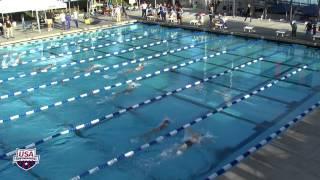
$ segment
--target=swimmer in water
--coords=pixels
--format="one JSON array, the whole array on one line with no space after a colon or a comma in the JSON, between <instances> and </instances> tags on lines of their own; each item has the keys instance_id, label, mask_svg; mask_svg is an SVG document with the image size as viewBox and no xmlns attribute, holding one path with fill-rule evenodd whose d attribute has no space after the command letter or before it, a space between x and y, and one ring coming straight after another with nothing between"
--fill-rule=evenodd
<instances>
[{"instance_id":1,"label":"swimmer in water","mask_svg":"<svg viewBox=\"0 0 320 180\"><path fill-rule=\"evenodd\" d=\"M19 54L16 59L15 62L15 64L21 64L22 63L21 58L22 54Z\"/></svg>"},{"instance_id":2,"label":"swimmer in water","mask_svg":"<svg viewBox=\"0 0 320 180\"><path fill-rule=\"evenodd\" d=\"M177 155L180 155L195 144L200 144L204 136L204 135L192 132L190 128L186 129L186 133L191 133L191 137L190 137L186 140L185 140L183 144L179 146L177 151L176 152Z\"/></svg>"},{"instance_id":3,"label":"swimmer in water","mask_svg":"<svg viewBox=\"0 0 320 180\"><path fill-rule=\"evenodd\" d=\"M153 128L147 132L142 135L142 138L146 141L148 141L151 137L153 135L160 132L165 129L168 128L171 122L169 118L164 118L160 124L156 127Z\"/></svg>"},{"instance_id":4,"label":"swimmer in water","mask_svg":"<svg viewBox=\"0 0 320 180\"><path fill-rule=\"evenodd\" d=\"M93 65L89 67L85 70L86 73L91 72L98 69L102 67L102 65L96 64Z\"/></svg>"},{"instance_id":5,"label":"swimmer in water","mask_svg":"<svg viewBox=\"0 0 320 180\"><path fill-rule=\"evenodd\" d=\"M50 64L44 67L34 69L33 71L39 72L43 71L47 71L51 68L54 67L54 64Z\"/></svg>"},{"instance_id":6,"label":"swimmer in water","mask_svg":"<svg viewBox=\"0 0 320 180\"><path fill-rule=\"evenodd\" d=\"M127 94L131 93L133 90L139 86L141 85L139 84L134 82L130 82L132 83L129 83L125 90L121 91L122 92L113 93L113 98L117 97L119 95L124 93Z\"/></svg>"},{"instance_id":7,"label":"swimmer in water","mask_svg":"<svg viewBox=\"0 0 320 180\"><path fill-rule=\"evenodd\" d=\"M167 128L170 124L170 119L168 118L164 118L162 122L156 127L150 130L149 132L145 133L144 137L145 136L150 136L152 134L157 133Z\"/></svg>"},{"instance_id":8,"label":"swimmer in water","mask_svg":"<svg viewBox=\"0 0 320 180\"><path fill-rule=\"evenodd\" d=\"M145 64L141 63L138 65L139 66L134 69L137 71L142 71L144 69L144 65Z\"/></svg>"},{"instance_id":9,"label":"swimmer in water","mask_svg":"<svg viewBox=\"0 0 320 180\"><path fill-rule=\"evenodd\" d=\"M98 69L102 68L103 66L99 64L95 64L89 67L84 70L78 70L74 71L75 74L80 73L89 73Z\"/></svg>"},{"instance_id":10,"label":"swimmer in water","mask_svg":"<svg viewBox=\"0 0 320 180\"><path fill-rule=\"evenodd\" d=\"M144 65L145 64L141 63L134 69L128 69L123 72L124 74L128 74L133 72L135 71L139 72L137 71L142 71L144 69Z\"/></svg>"},{"instance_id":11,"label":"swimmer in water","mask_svg":"<svg viewBox=\"0 0 320 180\"><path fill-rule=\"evenodd\" d=\"M133 91L137 86L137 84L133 82L131 83L129 83L125 91L127 93L129 93Z\"/></svg>"}]
</instances>

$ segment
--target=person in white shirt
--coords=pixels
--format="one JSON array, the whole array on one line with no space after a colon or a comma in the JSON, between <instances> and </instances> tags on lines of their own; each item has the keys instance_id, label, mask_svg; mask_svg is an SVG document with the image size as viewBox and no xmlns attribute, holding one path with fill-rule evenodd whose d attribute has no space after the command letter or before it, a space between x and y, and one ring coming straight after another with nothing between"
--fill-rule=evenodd
<instances>
[{"instance_id":1,"label":"person in white shirt","mask_svg":"<svg viewBox=\"0 0 320 180\"><path fill-rule=\"evenodd\" d=\"M146 17L147 9L148 6L146 2L145 2L141 5L142 11L142 18L146 18L147 16Z\"/></svg>"},{"instance_id":2,"label":"person in white shirt","mask_svg":"<svg viewBox=\"0 0 320 180\"><path fill-rule=\"evenodd\" d=\"M62 29L64 29L65 31L66 27L66 16L63 10L60 15L60 20L62 25Z\"/></svg>"},{"instance_id":3,"label":"person in white shirt","mask_svg":"<svg viewBox=\"0 0 320 180\"><path fill-rule=\"evenodd\" d=\"M119 22L121 21L121 9L119 5L117 5L115 9L116 21Z\"/></svg>"},{"instance_id":4,"label":"person in white shirt","mask_svg":"<svg viewBox=\"0 0 320 180\"><path fill-rule=\"evenodd\" d=\"M0 35L1 37L4 33L4 30L3 25L0 20Z\"/></svg>"},{"instance_id":5,"label":"person in white shirt","mask_svg":"<svg viewBox=\"0 0 320 180\"><path fill-rule=\"evenodd\" d=\"M74 10L73 14L73 18L76 28L78 28L78 14L77 10Z\"/></svg>"}]
</instances>

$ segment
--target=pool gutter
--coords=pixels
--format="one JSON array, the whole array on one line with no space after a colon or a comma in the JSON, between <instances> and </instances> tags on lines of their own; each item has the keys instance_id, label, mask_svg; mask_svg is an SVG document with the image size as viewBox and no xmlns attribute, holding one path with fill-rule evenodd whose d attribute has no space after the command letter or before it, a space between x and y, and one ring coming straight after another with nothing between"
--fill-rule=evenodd
<instances>
[{"instance_id":1,"label":"pool gutter","mask_svg":"<svg viewBox=\"0 0 320 180\"><path fill-rule=\"evenodd\" d=\"M140 20L137 20L137 22L148 24L156 24L161 26L170 27L176 27L191 30L202 31L209 32L226 35L233 35L241 37L257 39L262 39L271 41L279 43L296 44L303 45L311 47L320 48L320 42L309 42L308 40L292 39L283 37L279 37L267 35L263 35L250 33L242 32L237 32L226 30L212 29L207 27L187 25L183 24L184 25L172 24L164 23L160 22L156 22Z\"/></svg>"},{"instance_id":2,"label":"pool gutter","mask_svg":"<svg viewBox=\"0 0 320 180\"><path fill-rule=\"evenodd\" d=\"M25 38L11 41L7 42L2 42L1 41L0 46L6 47L4 46L12 45L18 43L20 44L28 42L35 42L39 40L46 39L54 40L52 38L63 35L75 34L86 33L84 34L95 32L100 29L105 29L117 27L120 27L129 24L138 22L135 20L129 20L127 21L123 21L119 23L113 24L101 25L83 28L76 29L68 31L59 32L50 34L36 36L31 38Z\"/></svg>"}]
</instances>

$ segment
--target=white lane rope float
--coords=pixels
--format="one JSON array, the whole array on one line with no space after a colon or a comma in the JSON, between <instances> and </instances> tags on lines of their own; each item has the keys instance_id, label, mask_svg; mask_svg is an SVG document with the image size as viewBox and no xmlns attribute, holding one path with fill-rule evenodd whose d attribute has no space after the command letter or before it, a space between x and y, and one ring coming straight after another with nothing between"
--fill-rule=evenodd
<instances>
[{"instance_id":1,"label":"white lane rope float","mask_svg":"<svg viewBox=\"0 0 320 180\"><path fill-rule=\"evenodd\" d=\"M137 37L129 38L123 41L117 41L109 42L95 46L87 47L81 49L77 49L72 51L70 51L63 53L59 53L58 56L54 55L48 56L50 57L45 57L45 56L38 59L34 59L30 61L26 61L16 62L12 64L8 64L1 66L1 69L6 69L16 67L27 64L34 63L47 60L54 59L65 56L66 55L73 55L78 54L82 52L87 52L90 50L94 50L102 48L111 46L112 45L121 44L125 42L133 41L145 38L143 36L139 36Z\"/></svg>"},{"instance_id":2,"label":"white lane rope float","mask_svg":"<svg viewBox=\"0 0 320 180\"><path fill-rule=\"evenodd\" d=\"M38 59L33 59L30 61L25 61L21 60L21 62L16 62L12 64L8 64L4 65L1 66L1 69L6 69L15 67L28 64L30 63L34 63L47 60L54 59L65 56L66 55L75 55L83 52L87 52L91 50L101 49L102 48L107 47L118 44L121 44L132 41L140 40L147 37L140 35L141 36L131 37L133 38L128 38L124 40L108 42L94 46L82 48L83 49L77 49L75 50L62 53L60 53L56 56L57 55L53 55L46 57L45 56ZM86 41L89 41L89 39L86 39ZM22 54L26 52L24 51L23 51ZM108 36L110 35L105 35ZM75 43L74 41L73 43ZM49 45L48 47L50 47ZM7 56L6 54L5 56Z\"/></svg>"},{"instance_id":3,"label":"white lane rope float","mask_svg":"<svg viewBox=\"0 0 320 180\"><path fill-rule=\"evenodd\" d=\"M12 54L12 56L23 55L32 54L46 50L54 49L67 46L70 45L79 45L80 43L92 41L109 40L111 40L106 38L118 36L123 36L129 34L131 35L133 33L145 33L144 31L140 29L137 29L135 30L124 33L119 33L121 32L116 33L108 34L90 38L85 38L77 40L72 40L71 42L67 42L59 44L53 45L49 45L44 48L33 49L26 51L21 51L21 53L16 52ZM143 37L147 37L151 35L156 34L155 32L150 32L145 35L144 34ZM9 55L7 53L6 55L2 55L4 59L9 57ZM130 40L128 40L131 38L128 38L124 40L126 41L124 42L129 42ZM138 35L134 36L137 38L141 36L143 36L141 35ZM171 32L175 30L170 30L166 32ZM134 38L133 36L131 39L131 41L133 41L132 39ZM120 41L119 44L121 43Z\"/></svg>"},{"instance_id":4,"label":"white lane rope float","mask_svg":"<svg viewBox=\"0 0 320 180\"><path fill-rule=\"evenodd\" d=\"M81 74L76 75L72 77L62 78L64 79L58 80L54 80L54 81L43 84L33 87L27 88L23 90L20 90L6 94L0 94L0 101L3 100L7 99L11 97L16 97L25 94L34 92L35 90L42 89L46 89L46 88L58 85L62 83L66 83L77 79L90 77L91 75L103 73L111 69L117 69L121 67L124 67L131 64L141 63L147 61L153 60L160 57L169 55L185 50L191 49L195 47L195 45L189 45L191 46L187 46L167 51L157 53L146 57L142 57L137 60L132 60L109 66L95 69L94 71L90 72L85 72Z\"/></svg>"},{"instance_id":5,"label":"white lane rope float","mask_svg":"<svg viewBox=\"0 0 320 180\"><path fill-rule=\"evenodd\" d=\"M282 81L296 74L301 71L307 67L305 64L303 67L286 74L286 75L277 80L267 82L266 84L247 94L239 98L235 99L231 102L226 103L219 107L212 110L210 110L199 117L195 119L188 123L187 123L180 127L171 131L168 133L158 137L154 140L142 145L139 147L133 150L128 151L119 155L119 156L112 158L111 159L80 174L70 179L74 180L78 180L85 177L97 172L101 170L102 169L109 167L122 160L126 159L131 158L136 154L143 151L148 148L157 144L159 144L165 140L178 134L178 133L183 131L188 128L197 124L215 114L221 112L226 109L253 96L275 85L281 81ZM199 84L199 81L195 83L187 85L183 88L189 88L198 84ZM206 82L204 78L201 82Z\"/></svg>"},{"instance_id":6,"label":"white lane rope float","mask_svg":"<svg viewBox=\"0 0 320 180\"><path fill-rule=\"evenodd\" d=\"M110 57L115 56L128 52L132 52L136 50L144 49L145 48L163 44L174 40L176 39L171 39L167 40L163 40L146 44L141 45L113 52L114 53L106 53L104 56L100 55L99 56L91 57L86 60L83 59L79 61L75 61L68 63L63 64L58 66L54 66L49 68L38 71L34 71L27 73L20 74L6 78L7 79L0 79L0 84L2 84L5 82L16 80L16 79L28 77L37 75L41 73L46 73L50 71L51 70L55 70L77 65L82 64L88 63ZM187 36L181 36L183 37L187 37L190 35L185 35Z\"/></svg>"},{"instance_id":7,"label":"white lane rope float","mask_svg":"<svg viewBox=\"0 0 320 180\"><path fill-rule=\"evenodd\" d=\"M84 42L100 40L105 39L109 37L112 37L124 35L129 34L127 33L121 33L120 32L116 33L108 34L104 35L100 35L96 37L81 38L77 40L71 40L71 42L61 42L59 45L58 42L55 42L55 45L49 45L45 47L40 48L36 48L22 51L21 52L22 55L35 54L33 53L41 52L43 51L52 49L66 46L71 45L77 45L75 44ZM4 55L1 57L6 58L10 57L8 56L10 55ZM18 52L11 54L14 56L19 54ZM135 30L134 33L138 31L139 30ZM131 32L130 33L131 35Z\"/></svg>"},{"instance_id":8,"label":"white lane rope float","mask_svg":"<svg viewBox=\"0 0 320 180\"><path fill-rule=\"evenodd\" d=\"M268 136L252 147L250 148L244 153L235 158L234 160L226 164L221 168L207 177L206 180L212 180L228 171L231 168L237 165L243 160L251 155L255 152L260 149L264 146L269 143L274 139L279 136L287 130L298 122L300 121L306 116L312 112L320 106L320 101L318 101L300 114L280 128L272 133Z\"/></svg>"},{"instance_id":9,"label":"white lane rope float","mask_svg":"<svg viewBox=\"0 0 320 180\"><path fill-rule=\"evenodd\" d=\"M93 126L97 125L107 120L110 120L127 112L133 110L135 110L142 107L152 103L163 99L167 97L175 94L184 90L208 81L219 77L237 70L239 70L256 63L264 60L262 59L264 58L260 58L256 60L252 60L245 63L239 65L233 68L217 74L215 74L211 76L200 81L197 81L192 84L189 84L183 87L163 94L141 102L126 108L120 110L113 113L108 114L102 117L95 119L83 124L81 124L74 126L76 128L70 128L66 130L64 130L58 133L47 137L37 141L25 146L21 147L22 149L35 147L46 142L61 136L64 135L74 132L74 131L86 129ZM14 150L1 155L0 154L0 159L11 156L15 154L16 150ZM189 61L188 64L192 64L200 61L200 59L194 61L193 60ZM209 58L206 56L202 58L202 60L206 60ZM209 56L214 58L214 55ZM76 99L75 97L74 100Z\"/></svg>"},{"instance_id":10,"label":"white lane rope float","mask_svg":"<svg viewBox=\"0 0 320 180\"><path fill-rule=\"evenodd\" d=\"M153 73L149 73L126 81L124 82L119 82L112 85L108 85L103 87L104 88L98 88L85 93L80 94L80 95L65 99L66 100L59 101L49 105L45 105L41 107L19 114L17 114L5 119L0 119L0 124L11 121L15 121L21 118L28 116L56 107L61 106L67 103L72 102L76 100L82 99L87 97L90 96L98 94L103 91L109 91L110 89L122 86L128 84L128 85L136 81L140 81L146 79L156 76L160 75L161 73L165 73L171 70L172 70L192 64L196 62L199 62L203 60L203 57L202 59L198 59L189 61L190 62L185 63L185 62L178 65L173 65L173 66L169 68L167 67L161 70L158 70ZM214 57L213 53L212 55L208 56L210 57ZM222 53L217 53L215 54L219 55ZM33 91L31 88L29 91ZM204 58L206 59L209 57Z\"/></svg>"}]
</instances>

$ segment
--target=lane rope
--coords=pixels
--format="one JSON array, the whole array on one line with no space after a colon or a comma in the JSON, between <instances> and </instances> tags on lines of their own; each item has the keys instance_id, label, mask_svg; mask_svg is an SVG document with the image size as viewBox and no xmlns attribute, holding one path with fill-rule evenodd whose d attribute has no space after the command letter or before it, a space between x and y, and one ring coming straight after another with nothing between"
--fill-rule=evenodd
<instances>
[{"instance_id":1,"label":"lane rope","mask_svg":"<svg viewBox=\"0 0 320 180\"><path fill-rule=\"evenodd\" d=\"M76 43L88 42L89 41L101 40L105 38L123 35L130 34L128 33L123 33L117 32L119 33L109 33L111 34L106 33L106 35L100 35L96 37L79 38L78 40L71 40L71 42L53 42L57 44L55 45L49 45L45 47L41 47L32 49L30 49L22 51L21 52L22 55L26 55L35 53L40 52L47 50L51 50L50 49L62 47L70 45L76 45ZM10 56L8 55L9 54L1 56L4 58L8 58ZM20 53L15 52L17 53L13 53L12 56L16 56ZM138 31L138 30L134 30L133 33L139 32Z\"/></svg>"},{"instance_id":2,"label":"lane rope","mask_svg":"<svg viewBox=\"0 0 320 180\"><path fill-rule=\"evenodd\" d=\"M79 130L86 127L92 126L97 123L99 123L100 119L96 119L91 121L84 126L82 125L77 125L78 129L74 128L72 128L63 131L54 135L47 137L35 142L21 148L30 148L41 144L50 140L58 137L62 135L67 134L74 131L79 129ZM124 110L123 110L105 116L101 118L101 121L105 119L111 119L116 116L122 114ZM239 68L244 68L245 66L245 64L250 65L253 63L255 63L259 61L257 60L253 60L252 62L250 61L241 65L234 67L235 70ZM128 110L138 108L142 106L142 104L147 104L151 103L147 100L143 102L145 103L140 103L140 105L134 105L128 108ZM0 155L0 159L3 158L13 155L16 151L14 149L13 151ZM194 61L192 60L188 62L188 64L192 64L199 61L203 60L207 60L208 58L209 57L205 56L201 59L197 59ZM217 74L216 77L221 76L221 74ZM215 56L213 55L208 56L211 58ZM174 67L173 65L172 69L176 69L175 65ZM260 61L264 59L263 58L259 58ZM220 53L216 53L216 55L220 55ZM226 51L221 52L224 53L226 53ZM167 94L168 97L171 94ZM182 64L181 64L181 65L185 66ZM179 90L176 91L179 92ZM157 97L154 98L157 99ZM159 97L158 97L158 98L162 99Z\"/></svg>"},{"instance_id":3,"label":"lane rope","mask_svg":"<svg viewBox=\"0 0 320 180\"><path fill-rule=\"evenodd\" d=\"M287 130L298 122L302 120L303 120L303 118L312 112L317 108L320 106L320 101L318 101L318 102L314 104L297 116L292 120L287 123L276 131L269 135L269 136L262 140L254 146L250 148L244 153L240 155L232 161L228 163L218 170L212 174L207 177L206 180L210 180L214 179L219 176L223 174L228 170L233 167L237 165L243 160L251 155L255 152L260 149L264 146L269 143L274 139L279 136Z\"/></svg>"},{"instance_id":4,"label":"lane rope","mask_svg":"<svg viewBox=\"0 0 320 180\"><path fill-rule=\"evenodd\" d=\"M34 92L36 90L41 89L45 89L48 87L50 87L58 85L62 83L65 83L82 78L86 78L91 76L91 75L103 73L111 69L118 69L118 68L127 66L127 65L139 63L152 60L161 57L185 50L191 49L195 47L194 45L189 45L191 46L187 46L175 49L154 54L146 57L142 57L137 60L133 60L124 62L101 68L97 68L97 69L91 72L86 72L82 74L74 75L76 76L64 78L60 80L57 80L40 85L34 87L28 88L24 90L20 90L13 92L7 93L9 94L0 95L0 101L12 97L16 97L25 94Z\"/></svg>"},{"instance_id":5,"label":"lane rope","mask_svg":"<svg viewBox=\"0 0 320 180\"><path fill-rule=\"evenodd\" d=\"M112 33L104 35L101 35L96 37L82 38L78 40L73 40L70 42L60 43L62 44L50 45L46 46L46 48L39 48L21 51L20 55L26 55L44 51L47 50L54 49L67 46L70 45L80 45L76 43L90 42L88 41L92 40L91 41L110 40L109 37L122 36L124 36L130 34L130 35L134 33L134 34L139 33L145 33L145 31L140 29L136 29L136 30L125 32ZM149 31L147 36L144 37L147 37L153 34L156 34L156 32L151 32ZM19 53L17 52L15 53L13 53L12 56L11 57L14 58L13 56L17 56ZM173 32L171 31L177 32L176 29L172 29L167 31L168 32ZM7 55L3 55L3 58L7 58L9 57L8 53ZM139 36L141 36L142 35L137 35L136 38ZM126 42L128 42L127 40L126 38Z\"/></svg>"},{"instance_id":6,"label":"lane rope","mask_svg":"<svg viewBox=\"0 0 320 180\"><path fill-rule=\"evenodd\" d=\"M124 44L131 41L141 40L141 39L149 37L152 33L149 34L145 36L143 35L135 36L137 37L128 38L124 40L118 41L114 41L108 42L94 46L89 47L85 47L81 49L77 49L75 50L62 53L60 53L56 56L57 55L44 56L38 59L34 59L30 61L26 61L20 60L17 62L17 61L13 64L5 64L1 66L1 69L6 69L15 67L32 63L54 59L68 55L72 55L79 54L82 52L88 52L89 50L93 50L100 49L105 47L109 47L110 45L123 44ZM77 41L80 42L88 42L89 40L90 39L86 39L83 41ZM26 54L26 51L22 51L22 54ZM112 36L106 35L104 36L106 37L110 37ZM71 42L72 44L76 44L76 42ZM113 36L116 36L118 34L113 34ZM9 57L9 55L5 55L5 57ZM59 45L55 46L53 47L59 47ZM50 48L52 48L52 46L47 46ZM117 33L120 34L122 33Z\"/></svg>"},{"instance_id":7,"label":"lane rope","mask_svg":"<svg viewBox=\"0 0 320 180\"><path fill-rule=\"evenodd\" d=\"M201 61L201 59L198 59L194 61L188 61L193 63L182 63L179 65L175 65L170 68L165 68L161 70L158 70L153 73L149 73L126 81L124 82L119 82L112 85L108 85L103 87L104 88L98 88L85 93L79 94L81 95L74 96L64 100L55 102L55 103L47 105L19 114L13 115L6 119L0 119L0 124L11 121L15 121L21 118L29 116L33 114L37 113L59 106L61 106L67 103L71 102L88 97L94 95L98 94L103 91L108 91L114 88L129 84L156 76L161 75L159 74L167 72L171 69L175 69L197 62ZM29 91L34 91L34 89L29 89ZM6 96L2 97L6 99ZM171 52L174 53L173 49ZM21 93L23 92L19 92L18 95ZM211 55L212 57L215 55ZM220 56L220 53L216 53L219 54Z\"/></svg>"},{"instance_id":8,"label":"lane rope","mask_svg":"<svg viewBox=\"0 0 320 180\"><path fill-rule=\"evenodd\" d=\"M195 60L191 60L187 63L183 63L176 65L174 65L170 68L165 68L162 70L155 71L154 73L150 73L137 77L134 79L128 80L124 82L119 82L112 85L106 86L105 87L92 90L86 93L83 93L77 96L74 96L64 100L55 102L55 103L49 105L45 105L41 107L31 110L25 112L20 114L13 115L6 119L0 119L0 124L11 121L15 121L21 118L29 116L52 108L64 105L65 104L71 102L88 97L94 95L98 94L103 91L108 91L113 88L118 87L138 81L139 81L160 75L162 73L168 72L170 69L172 70L186 66L192 64L196 62L196 63L203 60L208 59L207 55L203 58L199 58ZM221 55L221 53L210 54L209 58L213 58L216 55ZM209 42L203 42L198 44L197 45L203 44ZM222 54L226 54L226 51L222 51ZM34 91L31 88L30 91ZM235 50L234 47L233 50ZM213 41L215 40L210 40Z\"/></svg>"},{"instance_id":9,"label":"lane rope","mask_svg":"<svg viewBox=\"0 0 320 180\"><path fill-rule=\"evenodd\" d=\"M2 84L5 82L12 81L21 78L30 77L28 76L33 76L37 75L41 73L46 73L52 70L55 70L77 65L82 64L89 63L91 62L100 60L104 58L115 56L128 52L133 52L131 51L139 50L145 48L150 47L161 44L170 42L176 39L170 39L168 40L163 40L146 44L141 45L126 49L121 50L111 53L107 53L103 56L101 55L93 57L91 57L86 60L83 59L79 61L75 61L68 63L63 64L58 66L55 66L38 71L33 71L29 73L18 74L14 76L9 77L5 79L0 79L0 84ZM185 35L187 36L181 36L183 37L187 37L190 35Z\"/></svg>"},{"instance_id":10,"label":"lane rope","mask_svg":"<svg viewBox=\"0 0 320 180\"><path fill-rule=\"evenodd\" d=\"M103 122L103 121L110 120L127 112L140 108L144 106L163 99L166 97L173 95L184 90L188 89L192 87L208 81L219 77L234 71L239 70L263 60L263 58L260 58L256 60L252 60L237 66L233 68L220 73L215 74L207 78L206 78L201 81L196 81L195 83L186 85L185 87L181 88L162 94L161 96L157 96L131 106L120 110L113 113L108 114L100 118L95 119L83 124L77 125L76 124L75 128L70 128L66 130L64 130L54 135L50 136L47 137L25 146L21 147L21 149L32 148L48 141L56 138L62 135L64 135L68 134L77 130L82 130L99 124ZM14 150L7 153L0 155L0 159L3 158L11 156L15 154L16 150ZM197 60L194 61L193 62L192 60L187 63L191 64L196 63ZM201 60L206 60L209 58L205 55ZM211 55L208 57L214 57L214 55ZM201 59L198 59L199 62L200 60Z\"/></svg>"},{"instance_id":11,"label":"lane rope","mask_svg":"<svg viewBox=\"0 0 320 180\"><path fill-rule=\"evenodd\" d=\"M277 80L270 82L270 81L261 87L245 95L240 98L236 99L231 102L226 103L220 107L213 110L211 110L205 113L199 117L188 123L187 123L180 127L169 132L169 133L162 135L164 136L159 136L154 140L142 145L139 147L133 150L131 150L125 153L120 154L120 155L105 162L86 171L70 179L74 180L78 180L92 174L97 172L105 168L109 167L122 160L124 160L132 157L136 154L141 152L154 145L159 144L164 141L164 140L174 136L188 128L197 124L215 114L221 112L226 109L255 95L275 85L280 81L282 81L296 74L301 71L307 67L305 64L303 67L293 71L289 73ZM189 89L192 84L191 84L188 85L184 87ZM205 82L205 79L201 81ZM193 85L196 86L196 84Z\"/></svg>"}]
</instances>

